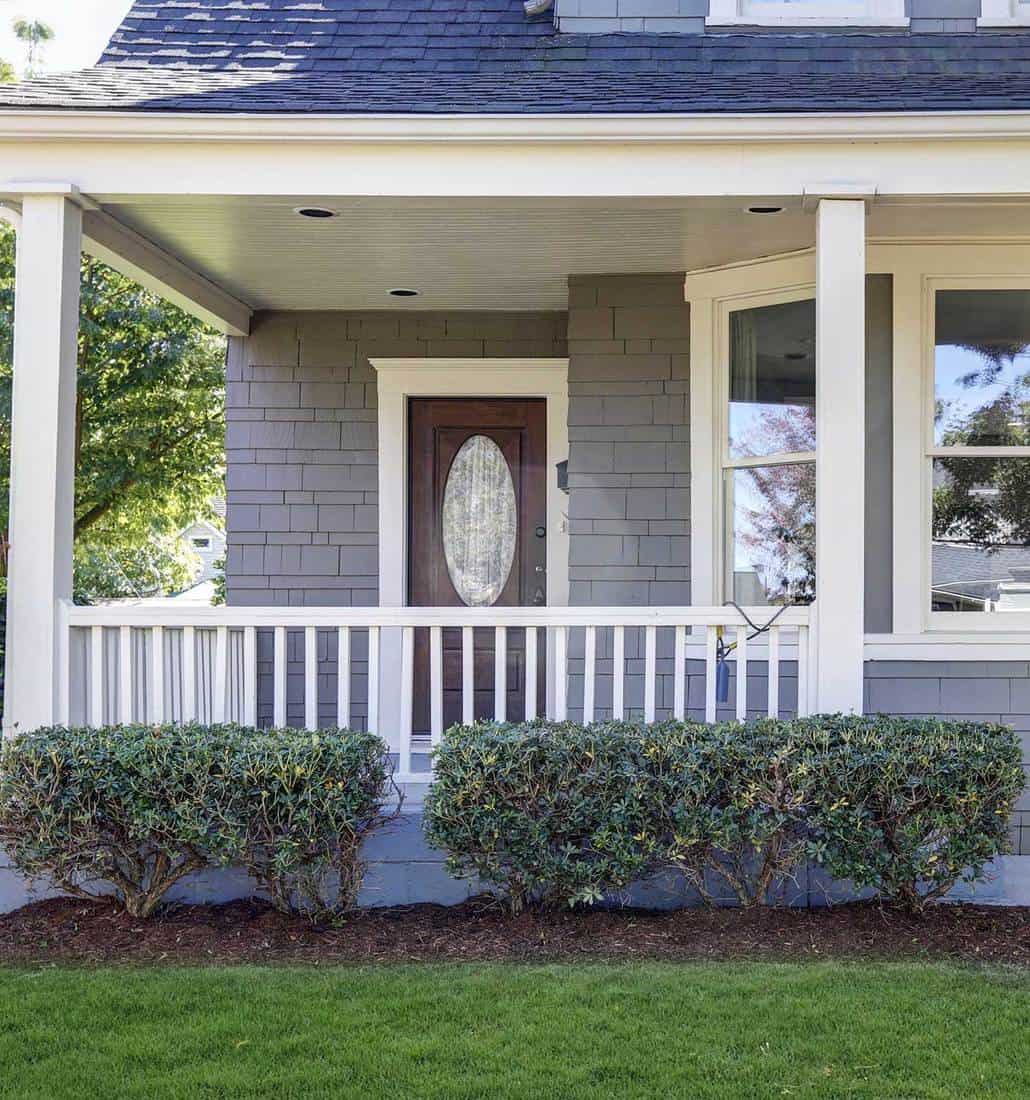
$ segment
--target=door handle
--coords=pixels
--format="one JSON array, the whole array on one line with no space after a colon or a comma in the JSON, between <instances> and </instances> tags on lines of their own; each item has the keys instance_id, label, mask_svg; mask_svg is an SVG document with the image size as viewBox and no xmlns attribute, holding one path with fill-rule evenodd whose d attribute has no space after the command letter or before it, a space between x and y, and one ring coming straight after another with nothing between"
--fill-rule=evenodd
<instances>
[{"instance_id":1,"label":"door handle","mask_svg":"<svg viewBox=\"0 0 1030 1100\"><path fill-rule=\"evenodd\" d=\"M542 574L546 572L546 567L542 565L535 565L535 573Z\"/></svg>"}]
</instances>

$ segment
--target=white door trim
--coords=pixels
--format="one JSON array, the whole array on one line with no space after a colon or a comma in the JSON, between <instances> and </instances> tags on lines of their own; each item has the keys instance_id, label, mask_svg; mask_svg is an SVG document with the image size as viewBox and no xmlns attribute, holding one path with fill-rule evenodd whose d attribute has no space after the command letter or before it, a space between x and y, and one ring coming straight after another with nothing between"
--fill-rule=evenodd
<instances>
[{"instance_id":1,"label":"white door trim","mask_svg":"<svg viewBox=\"0 0 1030 1100\"><path fill-rule=\"evenodd\" d=\"M498 358L494 359L408 358L371 360L378 381L379 586L379 605L398 608L407 604L407 495L408 483L407 398L412 397L538 397L547 401L547 606L567 606L569 594L569 540L567 516L567 496L558 489L554 464L568 458L568 358Z\"/></svg>"},{"instance_id":2,"label":"white door trim","mask_svg":"<svg viewBox=\"0 0 1030 1100\"><path fill-rule=\"evenodd\" d=\"M567 606L569 593L569 542L566 495L558 489L555 464L568 458L568 358L390 358L369 360L378 375L378 447L379 607L402 607L407 605L408 397L533 397L546 399L547 465L546 503L547 513L547 606ZM380 684L379 715L382 730L399 730L399 705L396 691L384 690L385 678ZM384 630L381 637L381 661L399 663L401 652L400 631ZM547 674L547 700L550 708L554 690L552 665Z\"/></svg>"}]
</instances>

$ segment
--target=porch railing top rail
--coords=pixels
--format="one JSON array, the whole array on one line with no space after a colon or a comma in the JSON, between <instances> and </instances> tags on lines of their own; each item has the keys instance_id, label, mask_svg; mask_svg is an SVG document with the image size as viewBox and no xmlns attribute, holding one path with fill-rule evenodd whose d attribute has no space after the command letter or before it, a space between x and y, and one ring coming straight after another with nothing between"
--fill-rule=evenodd
<instances>
[{"instance_id":1,"label":"porch railing top rail","mask_svg":"<svg viewBox=\"0 0 1030 1100\"><path fill-rule=\"evenodd\" d=\"M684 626L747 626L747 621L739 611L731 606L609 607L600 606L451 608L387 607L263 607L199 606L190 604L77 606L64 602L68 626L85 627L97 626L242 627L331 628L341 626L366 627L499 626L573 627L580 626L675 627ZM784 608L774 622L777 627L806 627L811 621L811 607ZM765 625L777 610L766 606L742 609L757 626Z\"/></svg>"}]
</instances>

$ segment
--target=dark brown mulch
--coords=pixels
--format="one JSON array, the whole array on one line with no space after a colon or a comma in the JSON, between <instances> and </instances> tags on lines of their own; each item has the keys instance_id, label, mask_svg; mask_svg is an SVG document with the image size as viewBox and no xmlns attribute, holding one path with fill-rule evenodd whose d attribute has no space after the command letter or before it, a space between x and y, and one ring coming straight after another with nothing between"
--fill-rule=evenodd
<instances>
[{"instance_id":1,"label":"dark brown mulch","mask_svg":"<svg viewBox=\"0 0 1030 1100\"><path fill-rule=\"evenodd\" d=\"M513 918L490 899L475 899L459 906L419 905L360 911L336 927L317 927L303 919L285 917L259 901L240 901L218 906L174 906L148 922L131 919L109 903L56 898L0 916L0 963L303 963L524 960L701 959L814 960L832 958L943 958L1030 966L1030 909L961 905L935 907L917 918L865 902L826 909L696 910L661 912L634 910L528 913Z\"/></svg>"}]
</instances>

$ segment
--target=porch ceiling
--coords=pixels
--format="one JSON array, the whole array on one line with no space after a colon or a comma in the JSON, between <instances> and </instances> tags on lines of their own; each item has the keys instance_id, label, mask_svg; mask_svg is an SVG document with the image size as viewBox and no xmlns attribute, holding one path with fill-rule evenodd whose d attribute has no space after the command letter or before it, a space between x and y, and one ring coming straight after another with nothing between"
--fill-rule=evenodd
<instances>
[{"instance_id":1,"label":"porch ceiling","mask_svg":"<svg viewBox=\"0 0 1030 1100\"><path fill-rule=\"evenodd\" d=\"M335 198L300 196L216 197L95 196L104 209L255 309L312 310L356 309L465 310L565 309L568 275L691 270L808 247L814 243L814 218L796 198L712 199L459 199ZM963 204L952 201L930 205L898 200L872 206L868 233L873 237L1030 236L1030 203ZM338 212L333 219L315 220L297 216L295 207L320 205ZM763 216L745 213L745 204L784 205L783 214ZM387 294L394 286L419 289L419 297L401 299Z\"/></svg>"}]
</instances>

